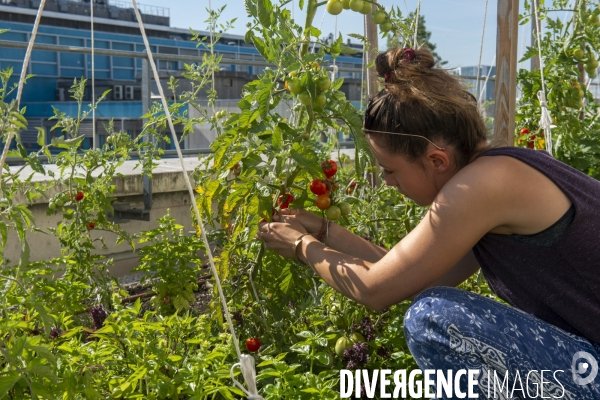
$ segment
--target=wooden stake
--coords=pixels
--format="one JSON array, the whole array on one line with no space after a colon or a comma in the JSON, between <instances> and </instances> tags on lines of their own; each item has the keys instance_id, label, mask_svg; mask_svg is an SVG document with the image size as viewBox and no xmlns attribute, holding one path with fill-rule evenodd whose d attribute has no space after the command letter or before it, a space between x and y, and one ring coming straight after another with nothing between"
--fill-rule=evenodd
<instances>
[{"instance_id":1,"label":"wooden stake","mask_svg":"<svg viewBox=\"0 0 600 400\"><path fill-rule=\"evenodd\" d=\"M518 22L519 0L498 0L498 8L497 43L495 99L494 140L502 143L507 146L513 146L514 142L515 118L516 92L517 54L518 42Z\"/></svg>"}]
</instances>

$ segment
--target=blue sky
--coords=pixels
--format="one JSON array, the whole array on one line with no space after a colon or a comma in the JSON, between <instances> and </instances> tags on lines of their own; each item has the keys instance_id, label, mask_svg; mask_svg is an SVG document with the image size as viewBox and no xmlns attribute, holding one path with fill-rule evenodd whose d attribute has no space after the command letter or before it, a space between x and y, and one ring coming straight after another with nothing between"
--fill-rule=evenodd
<instances>
[{"instance_id":1,"label":"blue sky","mask_svg":"<svg viewBox=\"0 0 600 400\"><path fill-rule=\"evenodd\" d=\"M477 65L479 57L486 0L422 0L421 13L425 16L427 29L432 32L431 41L438 46L436 50L448 63L447 67L468 66ZM169 3L162 0L141 0L140 2L149 5L169 7L171 17L171 26L182 28L207 29L206 19L209 0L173 0ZM482 64L490 65L494 59L496 46L496 20L497 0L489 0L482 58ZM212 8L227 6L223 14L224 21L236 18L235 28L229 32L243 35L246 29L245 25L249 21L242 0L211 0ZM364 33L363 15L345 9L338 17L338 29L345 36L350 33ZM335 31L335 17L325 13L325 8L320 7L316 17L316 27L320 26L324 36ZM400 6L403 12L416 10L418 0L379 0L380 4L388 8L392 6ZM519 26L519 56L524 53L526 45L530 45L530 26ZM292 0L295 6L294 15L296 21L303 21L303 12L298 8L299 0ZM380 48L385 47L385 40L380 40ZM529 64L520 66L525 68Z\"/></svg>"}]
</instances>

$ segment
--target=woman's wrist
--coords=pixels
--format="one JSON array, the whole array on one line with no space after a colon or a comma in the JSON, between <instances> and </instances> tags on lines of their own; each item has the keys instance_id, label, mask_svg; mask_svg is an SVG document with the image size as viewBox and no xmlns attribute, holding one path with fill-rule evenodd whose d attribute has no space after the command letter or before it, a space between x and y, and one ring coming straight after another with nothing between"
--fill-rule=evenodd
<instances>
[{"instance_id":1,"label":"woman's wrist","mask_svg":"<svg viewBox=\"0 0 600 400\"><path fill-rule=\"evenodd\" d=\"M297 257L299 261L307 265L310 265L307 255L307 250L308 246L312 243L316 243L323 244L317 240L314 236L310 235L306 235L301 238L300 242L297 247Z\"/></svg>"}]
</instances>

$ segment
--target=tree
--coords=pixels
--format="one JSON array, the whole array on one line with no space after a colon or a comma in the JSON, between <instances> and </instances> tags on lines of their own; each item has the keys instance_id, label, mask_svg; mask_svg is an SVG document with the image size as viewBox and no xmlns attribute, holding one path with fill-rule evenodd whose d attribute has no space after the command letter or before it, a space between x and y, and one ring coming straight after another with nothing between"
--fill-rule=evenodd
<instances>
[{"instance_id":1,"label":"tree","mask_svg":"<svg viewBox=\"0 0 600 400\"><path fill-rule=\"evenodd\" d=\"M437 46L430 42L431 32L426 29L425 19L424 15L419 15L419 21L417 35L417 40L418 46L426 46L432 53L437 65L440 67L448 63L442 59L440 55L435 52ZM387 44L388 48L401 47L403 43L400 43L398 35L390 33L387 38ZM415 15L412 11L408 16L408 20L413 21L415 20ZM409 41L410 45L412 45L413 38L410 38Z\"/></svg>"}]
</instances>

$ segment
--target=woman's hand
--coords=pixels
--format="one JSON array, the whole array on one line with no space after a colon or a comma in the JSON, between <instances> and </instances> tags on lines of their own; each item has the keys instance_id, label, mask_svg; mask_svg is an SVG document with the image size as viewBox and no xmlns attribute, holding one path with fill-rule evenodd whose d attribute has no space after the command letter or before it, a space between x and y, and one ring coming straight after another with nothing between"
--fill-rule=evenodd
<instances>
[{"instance_id":1,"label":"woman's hand","mask_svg":"<svg viewBox=\"0 0 600 400\"><path fill-rule=\"evenodd\" d=\"M297 219L289 216L282 215L278 218L279 222L264 222L259 225L259 230L257 234L257 238L263 240L267 249L271 249L280 255L284 257L293 259L297 256L292 253L294 243L302 234L309 233Z\"/></svg>"},{"instance_id":2,"label":"woman's hand","mask_svg":"<svg viewBox=\"0 0 600 400\"><path fill-rule=\"evenodd\" d=\"M282 209L278 214L273 215L273 221L277 222L283 220L289 221L294 220L301 224L306 231L312 235L316 237L319 233L321 229L323 223L323 219L312 213L308 211L301 209Z\"/></svg>"}]
</instances>

